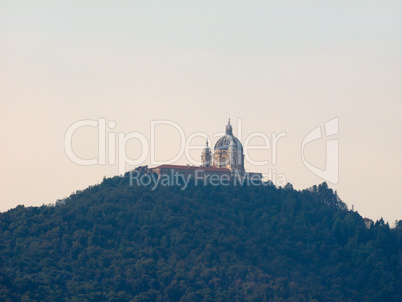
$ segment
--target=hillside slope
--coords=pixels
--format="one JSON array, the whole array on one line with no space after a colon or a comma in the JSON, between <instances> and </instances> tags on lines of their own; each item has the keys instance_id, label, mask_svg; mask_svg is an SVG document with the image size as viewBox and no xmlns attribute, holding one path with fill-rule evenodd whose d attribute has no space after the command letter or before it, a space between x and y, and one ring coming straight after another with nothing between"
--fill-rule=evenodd
<instances>
[{"instance_id":1,"label":"hillside slope","mask_svg":"<svg viewBox=\"0 0 402 302\"><path fill-rule=\"evenodd\" d=\"M313 301L401 301L401 228L391 229L381 219L369 231L358 213L349 211L332 190L325 184L303 191L295 191L289 186L285 189L272 186L196 186L192 184L184 190L179 187L158 187L155 191L148 187L130 186L126 177L114 177L58 202L55 206L25 207L21 206L0 215L0 300L5 301Z\"/></svg>"}]
</instances>

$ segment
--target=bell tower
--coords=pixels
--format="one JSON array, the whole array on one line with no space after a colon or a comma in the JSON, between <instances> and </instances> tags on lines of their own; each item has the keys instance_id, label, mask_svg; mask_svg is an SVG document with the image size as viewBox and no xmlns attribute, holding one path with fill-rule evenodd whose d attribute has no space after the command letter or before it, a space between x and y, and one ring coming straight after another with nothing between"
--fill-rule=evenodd
<instances>
[{"instance_id":1,"label":"bell tower","mask_svg":"<svg viewBox=\"0 0 402 302\"><path fill-rule=\"evenodd\" d=\"M208 145L208 139L206 142L206 145L201 155L201 166L204 167L210 167L212 164L212 155L211 150Z\"/></svg>"}]
</instances>

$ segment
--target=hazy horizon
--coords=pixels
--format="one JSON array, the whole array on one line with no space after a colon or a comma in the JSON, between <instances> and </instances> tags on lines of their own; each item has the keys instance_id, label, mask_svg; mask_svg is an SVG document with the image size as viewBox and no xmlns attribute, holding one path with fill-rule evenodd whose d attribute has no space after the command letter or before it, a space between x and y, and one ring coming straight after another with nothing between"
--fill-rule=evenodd
<instances>
[{"instance_id":1,"label":"hazy horizon","mask_svg":"<svg viewBox=\"0 0 402 302\"><path fill-rule=\"evenodd\" d=\"M326 181L310 171L303 163L300 152L303 139L314 129L335 118L339 118L339 132L335 137L339 142L339 182L330 185L345 203L363 216L376 220L382 217L392 225L396 219L402 219L401 153L402 69L402 3L398 1L374 1L286 3L252 1L210 2L123 2L52 2L22 3L4 0L0 14L0 113L2 146L0 163L2 167L0 181L2 185L0 211L5 211L18 205L37 206L53 202L119 173L117 164L78 166L67 157L64 144L66 131L79 120L114 121L116 125L114 129L107 128L107 134L137 132L150 139L152 121L168 120L180 125L188 139L194 132L204 132L215 143L217 139L214 134L224 132L227 119L231 118L235 136L241 133L242 144L251 133L265 133L270 138L273 133L287 133L278 143L276 164L272 164L272 152L268 150L253 151L253 158L270 162L259 166L246 161L245 169L263 173L273 169L297 189L303 189ZM73 151L87 159L97 157L97 129L88 127L76 132L73 139ZM156 132L155 155L159 161L169 160L177 151L180 136L173 128ZM325 165L326 137L305 146L306 160L323 169ZM134 158L139 156L139 144L132 140L127 145L127 154ZM188 164L188 159L183 155L176 164ZM258 145L263 143L257 138L251 144ZM200 151L191 151L196 160ZM204 144L203 139L199 138L194 143ZM144 163L150 165L150 153Z\"/></svg>"}]
</instances>

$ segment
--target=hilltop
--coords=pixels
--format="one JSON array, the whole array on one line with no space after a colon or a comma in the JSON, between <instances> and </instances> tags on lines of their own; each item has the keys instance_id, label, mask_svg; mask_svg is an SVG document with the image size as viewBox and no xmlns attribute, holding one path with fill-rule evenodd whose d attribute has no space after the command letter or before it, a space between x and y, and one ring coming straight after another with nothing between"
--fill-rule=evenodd
<instances>
[{"instance_id":1,"label":"hilltop","mask_svg":"<svg viewBox=\"0 0 402 302\"><path fill-rule=\"evenodd\" d=\"M333 190L324 183L302 191L295 191L290 184L281 189L272 185L258 186L197 186L191 183L183 190L179 187L130 186L127 176L106 179L100 184L75 193L52 206L30 207L19 206L0 215L0 300L7 301L322 301L401 301L401 263L402 223L392 230L382 219L368 229L358 212L350 211Z\"/></svg>"}]
</instances>

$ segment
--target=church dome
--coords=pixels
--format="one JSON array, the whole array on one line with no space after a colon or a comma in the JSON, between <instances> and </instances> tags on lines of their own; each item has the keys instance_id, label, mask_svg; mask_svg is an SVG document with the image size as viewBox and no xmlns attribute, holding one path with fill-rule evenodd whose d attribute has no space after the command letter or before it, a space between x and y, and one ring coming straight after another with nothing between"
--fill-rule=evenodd
<instances>
[{"instance_id":1,"label":"church dome","mask_svg":"<svg viewBox=\"0 0 402 302\"><path fill-rule=\"evenodd\" d=\"M231 143L233 142L235 146L235 149L240 150L242 154L243 152L243 148L241 142L233 135L232 131L232 127L230 124L230 119L226 128L226 134L217 141L214 148L214 151L221 150L228 150Z\"/></svg>"}]
</instances>

